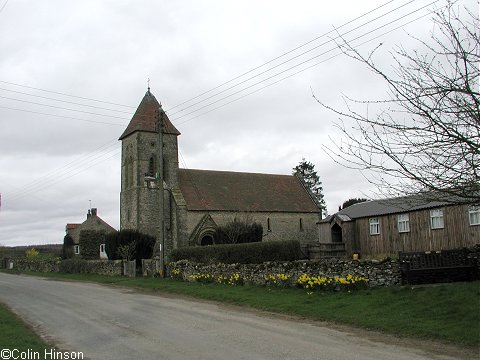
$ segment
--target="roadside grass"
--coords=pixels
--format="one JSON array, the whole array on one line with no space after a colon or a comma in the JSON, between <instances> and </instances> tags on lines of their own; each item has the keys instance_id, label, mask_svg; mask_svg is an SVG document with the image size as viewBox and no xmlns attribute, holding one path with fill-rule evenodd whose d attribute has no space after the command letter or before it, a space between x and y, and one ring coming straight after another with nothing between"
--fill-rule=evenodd
<instances>
[{"instance_id":1,"label":"roadside grass","mask_svg":"<svg viewBox=\"0 0 480 360\"><path fill-rule=\"evenodd\" d=\"M41 353L46 349L51 347L45 342L19 318L4 305L0 303L0 349L7 349L11 350L16 349L21 353L29 350Z\"/></svg>"},{"instance_id":2,"label":"roadside grass","mask_svg":"<svg viewBox=\"0 0 480 360\"><path fill-rule=\"evenodd\" d=\"M115 277L85 274L33 273L26 274L58 279L79 280L130 287L149 292L159 292L176 294L208 300L218 301L272 312L298 316L306 319L333 322L408 337L437 340L463 346L478 347L480 343L480 282L442 284L433 286L410 286L383 288L373 288L351 292L317 292L310 294L300 289L292 289L268 288L256 286L233 286L217 284L188 283L170 279L150 278L137 278Z\"/></svg>"}]
</instances>

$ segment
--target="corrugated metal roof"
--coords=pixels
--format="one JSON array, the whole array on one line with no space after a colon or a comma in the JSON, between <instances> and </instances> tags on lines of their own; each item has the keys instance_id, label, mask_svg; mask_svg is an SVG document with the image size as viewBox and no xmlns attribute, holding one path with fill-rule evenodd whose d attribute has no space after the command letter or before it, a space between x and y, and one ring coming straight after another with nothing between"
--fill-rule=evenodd
<instances>
[{"instance_id":1,"label":"corrugated metal roof","mask_svg":"<svg viewBox=\"0 0 480 360\"><path fill-rule=\"evenodd\" d=\"M453 198L450 197L444 200L432 200L434 197L430 194L419 194L410 196L394 198L368 201L354 204L322 220L321 222L329 222L334 215L345 221L348 221L345 217L352 219L393 214L432 208L448 205L454 203ZM438 194L438 199L442 199L442 196Z\"/></svg>"},{"instance_id":2,"label":"corrugated metal roof","mask_svg":"<svg viewBox=\"0 0 480 360\"><path fill-rule=\"evenodd\" d=\"M295 176L237 172L202 170L179 169L179 184L189 210L234 211L291 212L297 212L320 213L320 209L315 204L300 182Z\"/></svg>"}]
</instances>

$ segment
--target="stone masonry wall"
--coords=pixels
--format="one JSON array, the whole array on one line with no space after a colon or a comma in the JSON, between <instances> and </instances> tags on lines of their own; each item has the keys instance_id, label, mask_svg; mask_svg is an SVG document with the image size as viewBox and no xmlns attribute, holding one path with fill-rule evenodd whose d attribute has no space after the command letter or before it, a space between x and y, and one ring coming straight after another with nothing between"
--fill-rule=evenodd
<instances>
[{"instance_id":1,"label":"stone masonry wall","mask_svg":"<svg viewBox=\"0 0 480 360\"><path fill-rule=\"evenodd\" d=\"M266 283L265 278L269 275L284 274L291 277L291 285L293 286L297 278L303 274L311 276L340 277L345 277L348 275L364 277L369 280L370 286L389 286L398 285L402 282L397 260L387 259L380 261L357 261L334 259L328 259L316 261L274 262L268 262L261 264L212 264L208 265L204 264L192 263L185 260L170 263L168 269L170 274L174 270L179 270L182 278L186 281L190 281L189 275L200 274L210 274L216 277L223 275L229 276L230 274L239 273L244 279L246 283L264 286Z\"/></svg>"},{"instance_id":2,"label":"stone masonry wall","mask_svg":"<svg viewBox=\"0 0 480 360\"><path fill-rule=\"evenodd\" d=\"M13 262L13 269L21 271L44 272L60 272L62 261L57 259L39 260L13 259L7 262ZM80 260L86 265L83 268L85 273L90 273L102 275L119 276L123 274L122 260Z\"/></svg>"}]
</instances>

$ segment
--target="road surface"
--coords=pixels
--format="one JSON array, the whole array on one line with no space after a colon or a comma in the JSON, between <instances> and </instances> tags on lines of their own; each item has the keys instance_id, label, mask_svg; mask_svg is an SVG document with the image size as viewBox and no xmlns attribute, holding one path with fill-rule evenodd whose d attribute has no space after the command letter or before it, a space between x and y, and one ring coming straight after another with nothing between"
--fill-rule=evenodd
<instances>
[{"instance_id":1,"label":"road surface","mask_svg":"<svg viewBox=\"0 0 480 360\"><path fill-rule=\"evenodd\" d=\"M42 334L52 340L60 349L83 353L86 358L103 360L114 359L177 359L182 360L211 359L270 359L274 360L287 359L333 359L366 359L412 360L419 359L457 359L467 355L446 353L440 349L436 350L409 346L405 343L396 344L392 339L380 341L360 331L342 331L319 324L314 324L293 319L277 317L217 304L139 293L128 289L81 282L69 282L0 273L0 302L6 304Z\"/></svg>"}]
</instances>

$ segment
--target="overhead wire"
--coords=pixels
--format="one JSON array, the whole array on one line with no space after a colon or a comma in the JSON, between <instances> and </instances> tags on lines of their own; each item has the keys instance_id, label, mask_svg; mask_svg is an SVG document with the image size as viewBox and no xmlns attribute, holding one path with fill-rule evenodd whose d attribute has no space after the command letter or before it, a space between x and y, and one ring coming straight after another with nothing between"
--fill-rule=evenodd
<instances>
[{"instance_id":1,"label":"overhead wire","mask_svg":"<svg viewBox=\"0 0 480 360\"><path fill-rule=\"evenodd\" d=\"M30 194L49 187L66 180L82 172L107 160L118 155L120 151L115 143L115 148L96 155L87 161L83 159L83 163L70 166L70 170L62 169L61 173L59 175L57 170L55 170L43 177L36 183L30 183L19 191L13 192L13 194L8 197L9 201L20 199Z\"/></svg>"},{"instance_id":2,"label":"overhead wire","mask_svg":"<svg viewBox=\"0 0 480 360\"><path fill-rule=\"evenodd\" d=\"M280 79L266 85L253 91L243 95L228 102L193 117L184 121L178 123L178 125L184 124L212 112L224 107L228 105L267 88L287 79L297 75L303 72L334 58L343 54L344 53L340 52L334 55L333 55L328 58L321 61L313 64L309 66ZM356 46L360 46L372 41L376 39L389 33L399 29L408 24L421 19L431 14L424 14L417 18L388 31L377 36L373 38L356 45Z\"/></svg>"},{"instance_id":3,"label":"overhead wire","mask_svg":"<svg viewBox=\"0 0 480 360\"><path fill-rule=\"evenodd\" d=\"M92 108L104 110L129 114L132 112L130 111L120 110L109 108L107 108L91 105L79 103L63 100L55 98L47 97L39 95L22 92L4 88L0 88L0 90L11 92L18 94L34 97L61 102L76 105Z\"/></svg>"},{"instance_id":4,"label":"overhead wire","mask_svg":"<svg viewBox=\"0 0 480 360\"><path fill-rule=\"evenodd\" d=\"M172 109L186 103L187 102L198 98L204 94L209 93L220 87L230 83L240 78L246 74L248 74L278 59L287 55L304 46L309 44L314 41L324 36L324 34L304 44L269 61L259 66L220 85L213 88L208 91L203 93L172 108ZM227 103L210 110L195 117L180 123L182 124L204 115L227 105L233 102L257 92L295 75L306 70L311 67L316 66L328 60L327 59L315 64L274 82L254 91L244 95ZM54 91L37 88L25 85L17 84L0 80L0 83L9 84L26 88L33 89L50 93L86 100L104 103L107 104L121 106L125 107L134 108L134 107L121 104L78 96L63 93ZM233 94L228 96L209 104L202 107L201 109L205 108L221 101L236 94L273 78L315 59L326 54L322 53L305 61L300 64L298 64L256 83L245 88ZM12 110L17 110L30 112L44 115L61 117L90 122L106 124L111 125L121 125L112 123L100 122L92 120L81 119L57 115L41 113L33 111L9 108ZM325 34L329 34L333 31L338 31L338 29L343 27L347 24L351 23L355 20L360 18L392 2L392 0L375 9L374 9L355 19L350 21L347 23ZM413 13L420 10L435 3L437 1L434 1L424 6L412 12ZM199 111L199 108L195 111L177 118L175 119L177 120L197 111ZM72 175L72 176L85 170L95 165L94 164L82 170L81 170ZM373 30L356 38L353 40L363 37L372 32ZM405 24L389 31L390 32L395 30L406 25ZM73 109L68 109L57 107L58 108L66 110L77 111ZM91 114L105 116L102 114L85 112ZM186 167L186 165L182 155L180 154L181 158ZM42 97L51 100L58 100L53 98ZM412 13L403 16L400 19L407 16ZM296 56L290 60L292 60L300 56ZM339 56L341 54L338 54L332 57ZM259 75L252 77L252 79L259 76ZM381 36L387 33L380 35L374 38ZM27 95L35 96L36 95L26 94ZM40 105L47 106L49 105L41 104ZM0 107L6 108L8 107L1 106ZM50 105L50 107L56 107L51 105ZM117 155L115 153L112 157ZM415 19L410 22L416 21ZM387 25L386 23L382 28ZM372 41L371 39L366 42ZM69 172L75 171L74 169ZM429 15L427 14L421 17ZM382 27L378 27L377 30ZM78 104L81 106L84 104ZM108 108L103 110L109 110ZM411 3L411 1L406 4ZM283 62L287 63L288 61ZM407 4L402 5L404 6ZM392 11L388 12L391 13ZM331 50L327 51L330 52Z\"/></svg>"},{"instance_id":5,"label":"overhead wire","mask_svg":"<svg viewBox=\"0 0 480 360\"><path fill-rule=\"evenodd\" d=\"M217 89L231 82L236 79L238 79L251 72L273 62L274 61L291 53L300 48L332 33L336 32L337 34L336 38L346 35L361 28L406 6L415 1L416 0L411 0L391 10L349 30L338 36L338 31L345 26L380 8L386 4L383 5L357 18L329 31L318 37L290 51L285 53L280 56L257 67L253 70L247 72L214 88ZM186 110L236 87L271 71L319 48L327 44L335 41L335 39L330 39L305 51L288 59L257 74L239 82L202 100L192 104L171 114L172 116ZM424 7L426 7L439 0L436 0ZM202 94L207 94L213 90L210 90ZM171 111L173 107L168 110ZM194 98L200 97L200 95ZM306 61L312 60L310 59Z\"/></svg>"},{"instance_id":6,"label":"overhead wire","mask_svg":"<svg viewBox=\"0 0 480 360\"><path fill-rule=\"evenodd\" d=\"M187 116L195 113L201 110L216 104L267 81L279 76L280 75L299 67L333 51L338 50L338 45L314 56L297 64L252 84L242 88L219 99L213 101L196 109L175 118L172 118L177 121ZM355 41L383 28L401 20L439 1L440 0L435 0L435 1L416 9L411 12L385 24L381 25L348 41L352 42ZM429 15L430 11L420 17L397 27L391 30L393 31L397 30L412 22ZM336 39L343 39L343 34L336 37ZM376 38L383 36L391 31L385 33L375 37ZM179 123L182 124L191 120L192 119ZM249 94L257 93L259 91L255 91ZM242 96L236 100L238 100L246 96ZM174 114L169 114L169 116L174 116ZM288 76L284 79L290 78ZM247 80L255 78L253 77ZM269 86L261 88L263 89ZM334 39L329 41L334 41ZM301 73L298 72L294 74ZM274 83L280 82L278 81ZM234 88L232 87L228 89Z\"/></svg>"},{"instance_id":7,"label":"overhead wire","mask_svg":"<svg viewBox=\"0 0 480 360\"><path fill-rule=\"evenodd\" d=\"M16 86L35 90L50 93L69 97L86 100L113 105L130 108L136 108L135 106L131 106L118 103L101 100L97 99L79 96L65 93L56 91L48 90L40 88L11 82L0 80L0 83L12 85Z\"/></svg>"}]
</instances>

